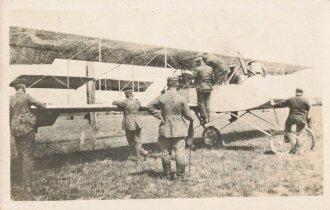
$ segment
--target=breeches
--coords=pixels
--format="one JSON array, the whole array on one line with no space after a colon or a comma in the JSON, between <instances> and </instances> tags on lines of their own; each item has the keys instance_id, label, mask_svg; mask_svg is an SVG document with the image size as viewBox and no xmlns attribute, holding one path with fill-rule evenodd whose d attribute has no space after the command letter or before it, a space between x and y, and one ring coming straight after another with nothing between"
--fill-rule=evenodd
<instances>
[{"instance_id":1,"label":"breeches","mask_svg":"<svg viewBox=\"0 0 330 210\"><path fill-rule=\"evenodd\" d=\"M159 142L162 153L162 159L163 163L169 163L171 162L171 158L173 151L175 154L175 158L177 166L180 165L184 166L185 164L185 138L183 137L178 137L174 138L159 138Z\"/></svg>"},{"instance_id":2,"label":"breeches","mask_svg":"<svg viewBox=\"0 0 330 210\"><path fill-rule=\"evenodd\" d=\"M210 96L211 92L202 92L198 91L197 94L197 100L201 115L201 117L205 119L210 117L210 111L209 106Z\"/></svg>"},{"instance_id":3,"label":"breeches","mask_svg":"<svg viewBox=\"0 0 330 210\"><path fill-rule=\"evenodd\" d=\"M285 123L285 131L287 132L291 132L291 129L293 125L296 125L296 131L298 135L299 135L301 131L305 128L305 123L301 122L294 121L288 118Z\"/></svg>"},{"instance_id":4,"label":"breeches","mask_svg":"<svg viewBox=\"0 0 330 210\"><path fill-rule=\"evenodd\" d=\"M141 153L142 148L141 135L141 129L137 129L139 130L125 130L127 140L129 145L133 147L135 150L137 156L139 156Z\"/></svg>"},{"instance_id":5,"label":"breeches","mask_svg":"<svg viewBox=\"0 0 330 210\"><path fill-rule=\"evenodd\" d=\"M33 156L34 152L35 136L35 132L33 131L28 134L20 137L15 137L15 142L17 150L18 159L19 169L21 173L21 181L23 185L27 185L31 184L32 180L33 172Z\"/></svg>"}]
</instances>

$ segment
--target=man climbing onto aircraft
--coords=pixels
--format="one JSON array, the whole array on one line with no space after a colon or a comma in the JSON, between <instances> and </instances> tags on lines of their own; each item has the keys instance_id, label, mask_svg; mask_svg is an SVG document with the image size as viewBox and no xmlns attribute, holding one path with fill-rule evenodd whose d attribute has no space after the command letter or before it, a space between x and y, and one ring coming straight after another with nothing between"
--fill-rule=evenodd
<instances>
[{"instance_id":1,"label":"man climbing onto aircraft","mask_svg":"<svg viewBox=\"0 0 330 210\"><path fill-rule=\"evenodd\" d=\"M140 100L134 99L132 90L126 90L125 93L126 99L123 101L114 101L113 104L123 109L123 116L122 127L124 131L125 129L126 136L128 143L131 147L131 148L135 150L136 160L144 160L144 159L148 154L148 152L142 148L141 135L142 123L139 116L139 110L141 105L139 101Z\"/></svg>"},{"instance_id":2,"label":"man climbing onto aircraft","mask_svg":"<svg viewBox=\"0 0 330 210\"><path fill-rule=\"evenodd\" d=\"M167 92L163 94L158 97L148 105L148 112L155 117L161 120L161 123L159 127L159 142L162 153L162 157L161 155L165 179L172 180L171 173L171 156L174 151L175 154L176 165L177 173L177 177L179 181L187 181L185 174L185 144L186 146L185 138L188 134L187 125L183 118L187 119L192 123L193 121L188 104L185 98L178 93L177 94L178 78L174 77L169 77L167 80L167 84L168 88ZM191 148L193 141L187 141L187 146ZM158 109L162 112L160 113L156 110Z\"/></svg>"},{"instance_id":3,"label":"man climbing onto aircraft","mask_svg":"<svg viewBox=\"0 0 330 210\"><path fill-rule=\"evenodd\" d=\"M285 131L287 132L291 132L292 125L296 125L296 131L298 135L298 136L305 127L306 124L309 119L309 114L308 114L311 107L311 106L307 98L303 97L303 91L301 88L297 88L296 91L296 96L288 99L280 103L276 104L275 105L273 101L271 102L274 107L277 108L289 107L289 114L287 119L285 123ZM296 151L298 154L302 152L300 149L299 144L300 146L299 138L297 138Z\"/></svg>"},{"instance_id":4,"label":"man climbing onto aircraft","mask_svg":"<svg viewBox=\"0 0 330 210\"><path fill-rule=\"evenodd\" d=\"M34 106L38 108L47 108L44 104L36 100L32 97L26 93L26 81L23 79L16 79L9 85L15 88L16 94L10 97L10 122L11 132L15 140L18 158L18 163L20 172L18 173L19 179L19 183L29 191L32 182L33 176L33 159L35 138L36 126L36 117L31 112L31 106Z\"/></svg>"},{"instance_id":5,"label":"man climbing onto aircraft","mask_svg":"<svg viewBox=\"0 0 330 210\"><path fill-rule=\"evenodd\" d=\"M210 114L209 105L210 95L213 88L212 88L214 80L214 76L212 68L205 64L201 56L195 59L196 65L196 69L194 73L194 78L195 86L197 94L197 98L198 106L200 110L202 120L202 124L209 122Z\"/></svg>"},{"instance_id":6,"label":"man climbing onto aircraft","mask_svg":"<svg viewBox=\"0 0 330 210\"><path fill-rule=\"evenodd\" d=\"M241 83L241 79L239 75L238 76L236 69L239 68L235 65L230 65L229 68L230 71L227 76L228 79L228 83L231 84L237 84ZM238 115L238 112L236 111L234 112L230 112L233 114L229 120L231 123L237 120L237 117L234 117Z\"/></svg>"}]
</instances>

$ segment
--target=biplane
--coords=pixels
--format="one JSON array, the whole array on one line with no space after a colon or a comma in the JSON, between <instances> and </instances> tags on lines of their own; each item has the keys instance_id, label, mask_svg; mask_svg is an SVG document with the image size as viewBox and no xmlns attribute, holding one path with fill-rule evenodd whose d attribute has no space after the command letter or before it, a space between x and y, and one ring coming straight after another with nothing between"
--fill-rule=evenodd
<instances>
[{"instance_id":1,"label":"biplane","mask_svg":"<svg viewBox=\"0 0 330 210\"><path fill-rule=\"evenodd\" d=\"M132 43L60 33L24 28L10 27L10 64L14 65L23 64L51 64L57 59L76 60L94 62L113 63L129 65L148 66L171 68L174 72L181 71L181 75L187 75L186 71L194 69L194 59L201 53L178 49ZM280 101L292 96L294 89L298 86L305 89L306 96L313 100L313 104L320 104L320 89L308 86L312 83L306 81L308 74L318 74L310 70L301 70L306 67L259 61L267 67L267 76L254 75L250 76L244 75L246 71L245 62L241 56L233 57L222 55L216 55L222 57L225 63L236 64L241 67L245 79L241 84L235 85L223 84L215 85L211 95L210 106L211 112L233 115L239 120L259 130L268 136L272 135L271 131L267 131L244 119L243 116L250 114L279 130L278 125L262 118L251 111L262 109L273 109L272 100ZM38 126L52 126L59 115L65 113L120 111L118 107L108 104L83 104L77 105L69 104L65 105L53 104L42 110L34 110L38 120ZM88 77L83 77L38 75L33 79L29 79L31 82L30 87L41 88L49 88L49 84L59 83L51 87L58 88L75 89L95 79ZM219 129L207 124L201 124L204 128L203 137L205 144L223 144L220 131L234 122L231 122ZM142 100L142 111L146 109L146 105L164 89L166 82L150 84L142 88L147 99ZM188 98L190 108L195 112L196 116L200 120L199 111L196 101L196 92L194 88L183 84L180 92ZM281 75L272 75L278 71L279 66L285 67L286 71ZM235 115L233 111L244 112L240 115ZM135 91L134 80L131 88ZM28 75L20 75L24 77L33 78ZM276 113L274 108L275 118Z\"/></svg>"}]
</instances>

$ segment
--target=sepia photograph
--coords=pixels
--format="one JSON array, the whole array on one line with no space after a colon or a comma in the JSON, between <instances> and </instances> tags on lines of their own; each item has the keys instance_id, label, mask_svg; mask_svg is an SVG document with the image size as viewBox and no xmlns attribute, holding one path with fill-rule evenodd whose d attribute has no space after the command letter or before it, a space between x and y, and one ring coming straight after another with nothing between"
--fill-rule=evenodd
<instances>
[{"instance_id":1,"label":"sepia photograph","mask_svg":"<svg viewBox=\"0 0 330 210\"><path fill-rule=\"evenodd\" d=\"M149 202L159 202L158 209L174 209L175 203L179 202L178 209L198 209L207 207L207 199L212 203L235 203L233 209L269 209L284 208L285 203L298 209L326 209L327 143L326 87L329 65L327 36L329 1L194 1L116 1L45 1L29 0L29 5L18 0L1 2L1 85L1 194L1 207L11 210L17 204L21 210L31 208L27 203L41 205L46 201L55 208L56 202L67 201L95 202L103 208L108 207L98 202L106 201L112 204L123 200L131 209L137 201L136 209L147 209ZM262 199L269 204L251 207L251 202L238 208L238 201L246 202L250 199ZM315 202L304 202L303 199L315 199ZM193 201L187 206L184 201Z\"/></svg>"}]
</instances>

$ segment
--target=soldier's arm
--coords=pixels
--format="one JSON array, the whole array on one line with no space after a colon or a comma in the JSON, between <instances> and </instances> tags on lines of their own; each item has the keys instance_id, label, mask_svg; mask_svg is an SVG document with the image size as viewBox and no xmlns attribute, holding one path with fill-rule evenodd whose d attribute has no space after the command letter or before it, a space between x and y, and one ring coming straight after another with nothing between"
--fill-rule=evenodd
<instances>
[{"instance_id":1,"label":"soldier's arm","mask_svg":"<svg viewBox=\"0 0 330 210\"><path fill-rule=\"evenodd\" d=\"M215 77L213 69L211 69L211 80L212 86L215 82Z\"/></svg>"},{"instance_id":2,"label":"soldier's arm","mask_svg":"<svg viewBox=\"0 0 330 210\"><path fill-rule=\"evenodd\" d=\"M289 99L285 100L285 101L275 104L274 105L275 108L279 108L288 107L289 105Z\"/></svg>"},{"instance_id":3,"label":"soldier's arm","mask_svg":"<svg viewBox=\"0 0 330 210\"><path fill-rule=\"evenodd\" d=\"M152 102L147 105L146 110L149 114L162 121L163 121L163 119L160 112L157 109L161 108L159 107L160 103L159 98L158 96L157 98L152 101Z\"/></svg>"},{"instance_id":4,"label":"soldier's arm","mask_svg":"<svg viewBox=\"0 0 330 210\"><path fill-rule=\"evenodd\" d=\"M306 110L309 111L310 111L311 107L311 105L309 101L307 99L306 101Z\"/></svg>"},{"instance_id":5,"label":"soldier's arm","mask_svg":"<svg viewBox=\"0 0 330 210\"><path fill-rule=\"evenodd\" d=\"M193 121L193 117L192 117L188 103L185 99L182 104L183 108L183 110L182 114L184 118L190 121Z\"/></svg>"},{"instance_id":6,"label":"soldier's arm","mask_svg":"<svg viewBox=\"0 0 330 210\"><path fill-rule=\"evenodd\" d=\"M147 110L146 107L142 107L141 103L137 98L136 100L139 106L139 111L146 111Z\"/></svg>"},{"instance_id":7,"label":"soldier's arm","mask_svg":"<svg viewBox=\"0 0 330 210\"><path fill-rule=\"evenodd\" d=\"M124 108L125 104L123 101L113 101L112 104L117 106L121 108Z\"/></svg>"},{"instance_id":8,"label":"soldier's arm","mask_svg":"<svg viewBox=\"0 0 330 210\"><path fill-rule=\"evenodd\" d=\"M28 98L29 104L34 106L38 108L46 108L45 104L33 98L32 96L28 95Z\"/></svg>"},{"instance_id":9,"label":"soldier's arm","mask_svg":"<svg viewBox=\"0 0 330 210\"><path fill-rule=\"evenodd\" d=\"M200 79L201 75L200 77L200 72L199 68L196 68L193 76L194 78L194 82L196 86L196 83L198 83Z\"/></svg>"}]
</instances>

